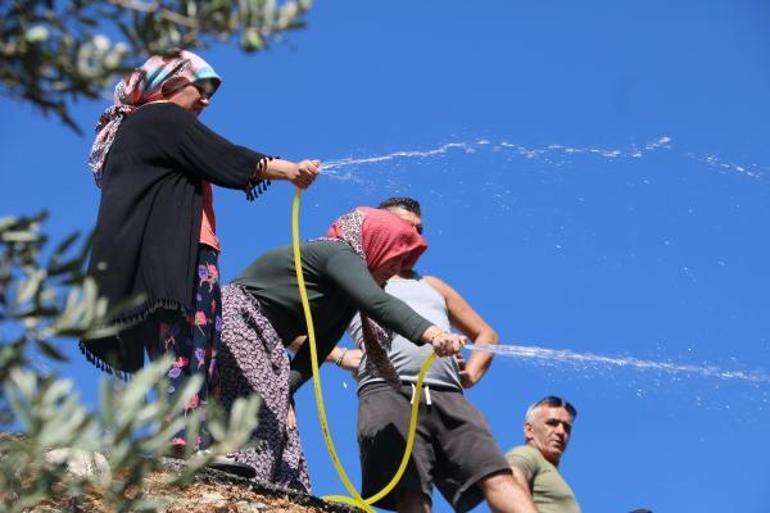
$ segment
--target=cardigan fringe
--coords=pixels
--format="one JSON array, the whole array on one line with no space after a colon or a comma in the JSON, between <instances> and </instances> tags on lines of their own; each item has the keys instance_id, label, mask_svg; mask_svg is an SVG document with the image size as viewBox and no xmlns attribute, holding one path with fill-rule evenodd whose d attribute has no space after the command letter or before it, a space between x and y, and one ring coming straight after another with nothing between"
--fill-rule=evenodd
<instances>
[{"instance_id":1,"label":"cardigan fringe","mask_svg":"<svg viewBox=\"0 0 770 513\"><path fill-rule=\"evenodd\" d=\"M246 190L246 197L248 201L253 201L257 199L260 195L267 191L267 187L272 183L268 180L259 180L253 183L250 179L248 186Z\"/></svg>"},{"instance_id":2,"label":"cardigan fringe","mask_svg":"<svg viewBox=\"0 0 770 513\"><path fill-rule=\"evenodd\" d=\"M133 375L133 374L129 372L118 369L109 364L99 357L92 353L84 343L83 341L79 341L79 348L82 354L86 357L87 361L93 365L98 369L123 381L129 382Z\"/></svg>"},{"instance_id":3,"label":"cardigan fringe","mask_svg":"<svg viewBox=\"0 0 770 513\"><path fill-rule=\"evenodd\" d=\"M246 196L248 201L253 201L266 191L271 182L272 181L260 178L263 172L266 168L269 161L281 157L273 156L263 156L258 162L254 174L249 179L245 188Z\"/></svg>"},{"instance_id":4,"label":"cardigan fringe","mask_svg":"<svg viewBox=\"0 0 770 513\"><path fill-rule=\"evenodd\" d=\"M153 313L160 309L178 312L184 316L189 317L193 315L191 311L181 305L178 301L166 299L157 299L152 305L142 308L142 310L136 313L113 320L113 321L107 325L114 326L121 330L127 329L147 320ZM117 368L92 352L85 341L81 340L79 343L79 348L82 354L86 357L87 361L93 365L98 369L123 381L129 381L133 375L133 371L126 370ZM119 338L119 334L114 336Z\"/></svg>"}]
</instances>

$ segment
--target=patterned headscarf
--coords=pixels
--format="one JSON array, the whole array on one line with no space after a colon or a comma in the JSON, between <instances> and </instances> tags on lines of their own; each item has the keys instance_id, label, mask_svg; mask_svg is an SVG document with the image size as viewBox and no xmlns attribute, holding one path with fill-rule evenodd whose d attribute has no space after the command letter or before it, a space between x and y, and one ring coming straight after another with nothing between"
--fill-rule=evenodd
<instances>
[{"instance_id":1,"label":"patterned headscarf","mask_svg":"<svg viewBox=\"0 0 770 513\"><path fill-rule=\"evenodd\" d=\"M194 53L184 50L178 50L167 56L154 55L141 66L124 77L115 87L113 104L102 113L96 127L96 136L89 156L88 163L94 175L97 186L101 187L101 179L104 164L119 127L124 119L142 105L155 101L161 100L185 86L204 80L211 80L215 91L221 83L221 79L206 61Z\"/></svg>"},{"instance_id":2,"label":"patterned headscarf","mask_svg":"<svg viewBox=\"0 0 770 513\"><path fill-rule=\"evenodd\" d=\"M364 261L368 269L372 271L391 259L409 255L408 267L411 267L428 246L422 237L417 232L415 228L394 214L384 210L360 207L337 219L327 233L325 237L345 241ZM364 348L367 355L366 366L373 365L375 368L367 368L367 372L380 376L393 386L398 386L400 382L398 375L387 356L387 351L392 338L392 332L360 313Z\"/></svg>"}]
</instances>

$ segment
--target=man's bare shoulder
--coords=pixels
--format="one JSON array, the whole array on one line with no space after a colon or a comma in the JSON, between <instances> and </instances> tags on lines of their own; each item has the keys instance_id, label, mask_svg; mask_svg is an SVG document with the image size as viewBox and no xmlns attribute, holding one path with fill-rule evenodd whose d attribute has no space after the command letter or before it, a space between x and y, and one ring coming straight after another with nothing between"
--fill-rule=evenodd
<instances>
[{"instance_id":1,"label":"man's bare shoulder","mask_svg":"<svg viewBox=\"0 0 770 513\"><path fill-rule=\"evenodd\" d=\"M444 281L437 277L433 275L421 275L420 279L438 291L442 296L446 297L448 293L452 292L456 293L452 287Z\"/></svg>"}]
</instances>

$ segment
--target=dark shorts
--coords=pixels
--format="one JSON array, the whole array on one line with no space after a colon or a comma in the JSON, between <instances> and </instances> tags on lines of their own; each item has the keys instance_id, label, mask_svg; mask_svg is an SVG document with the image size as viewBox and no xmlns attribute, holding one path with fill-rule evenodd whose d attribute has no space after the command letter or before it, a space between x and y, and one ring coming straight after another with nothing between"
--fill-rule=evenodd
<instances>
[{"instance_id":1,"label":"dark shorts","mask_svg":"<svg viewBox=\"0 0 770 513\"><path fill-rule=\"evenodd\" d=\"M430 388L431 405L427 406L424 392L421 402L414 447L409 464L396 490L409 490L421 492L430 500L434 484L457 512L465 512L479 504L485 497L477 484L483 477L502 472L510 472L508 464L499 446L493 438L483 415L458 391L442 391ZM395 474L404 452L410 414L411 385L404 385L399 392L382 382L365 385L359 392L358 433L362 474L362 496L366 498L380 491ZM396 504L393 491L374 505L381 508L395 510Z\"/></svg>"}]
</instances>

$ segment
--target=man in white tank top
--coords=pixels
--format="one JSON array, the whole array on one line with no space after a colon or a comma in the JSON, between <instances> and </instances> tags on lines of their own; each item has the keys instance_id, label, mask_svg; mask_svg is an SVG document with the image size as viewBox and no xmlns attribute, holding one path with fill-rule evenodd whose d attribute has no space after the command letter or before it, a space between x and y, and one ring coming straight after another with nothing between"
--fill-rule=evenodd
<instances>
[{"instance_id":1,"label":"man in white tank top","mask_svg":"<svg viewBox=\"0 0 770 513\"><path fill-rule=\"evenodd\" d=\"M457 512L466 512L485 499L492 511L537 513L531 497L514 479L502 451L493 438L484 417L464 396L463 389L472 387L482 378L491 363L492 355L475 351L468 361L447 358L437 359L426 376L423 397L427 407L420 412L412 461L395 490L374 505L404 513L430 513L432 505L432 491L434 484ZM335 348L326 360L353 372L359 383L358 439L360 447L363 489L362 496L367 497L379 491L394 474L404 450L412 394L420 367L431 350L428 346L418 346L394 334L388 354L402 382L402 389L398 391L366 367L366 357L360 349ZM459 293L440 279L408 270L388 282L385 291L405 302L423 316L444 329L456 328L475 343L498 344L498 335L468 304ZM411 198L391 198L378 206L398 215L422 232L420 204ZM360 348L362 336L358 315L348 330Z\"/></svg>"}]
</instances>

